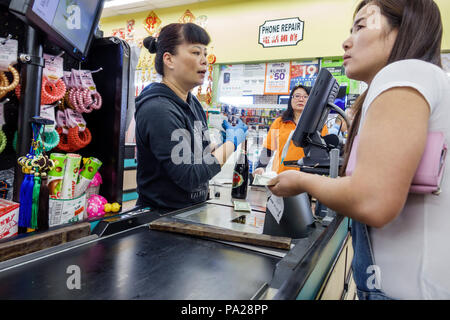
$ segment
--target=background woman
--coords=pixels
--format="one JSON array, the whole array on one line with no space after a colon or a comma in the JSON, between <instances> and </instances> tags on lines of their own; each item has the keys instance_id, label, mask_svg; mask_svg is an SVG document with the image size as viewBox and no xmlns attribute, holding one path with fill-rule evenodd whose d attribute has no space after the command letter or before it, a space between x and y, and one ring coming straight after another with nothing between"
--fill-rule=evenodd
<instances>
[{"instance_id":1,"label":"background woman","mask_svg":"<svg viewBox=\"0 0 450 320\"><path fill-rule=\"evenodd\" d=\"M355 136L359 136L356 164L352 175L335 179L293 171L283 172L272 181L275 185L270 188L275 195L284 196L307 192L330 208L352 219L352 236L354 252L353 272L360 299L450 299L450 278L448 274L450 263L449 243L450 171L445 171L439 197L432 194L410 194L409 189L425 148L428 132L442 131L448 143L450 136L450 86L448 77L441 68L441 52L442 24L439 9L432 0L374 0L361 2L356 11L350 37L343 43L345 72L349 78L366 82L369 86L367 90L355 103L356 115L349 135L347 154L352 147ZM450 160L448 156L445 163L448 169Z\"/></svg>"},{"instance_id":2,"label":"background woman","mask_svg":"<svg viewBox=\"0 0 450 320\"><path fill-rule=\"evenodd\" d=\"M281 163L282 153L284 147L292 131L294 131L306 104L309 96L310 88L300 85L293 88L291 91L287 109L283 112L282 116L277 118L272 124L265 140L263 149L254 174L263 174L271 157L275 153L274 159L273 160L272 171L279 173L288 170L298 170L298 168L292 167L288 167ZM295 146L291 140L284 162L286 161L298 160L304 157L304 153L303 148ZM329 134L326 126L325 125L322 131L322 136Z\"/></svg>"}]
</instances>

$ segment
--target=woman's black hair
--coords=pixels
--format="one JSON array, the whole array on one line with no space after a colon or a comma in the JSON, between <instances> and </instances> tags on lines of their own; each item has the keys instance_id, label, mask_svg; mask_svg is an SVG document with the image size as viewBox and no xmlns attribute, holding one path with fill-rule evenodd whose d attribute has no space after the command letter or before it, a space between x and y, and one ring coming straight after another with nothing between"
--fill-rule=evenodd
<instances>
[{"instance_id":1,"label":"woman's black hair","mask_svg":"<svg viewBox=\"0 0 450 320\"><path fill-rule=\"evenodd\" d=\"M162 28L158 37L158 38L150 36L144 39L143 43L144 47L148 49L150 53L156 53L155 62L155 69L160 75L164 76L164 67L163 56L165 52L168 52L175 56L177 47L184 42L193 44L198 43L205 45L205 46L209 44L210 38L207 32L201 27L193 23L188 23L184 24L180 23L172 23Z\"/></svg>"},{"instance_id":2,"label":"woman's black hair","mask_svg":"<svg viewBox=\"0 0 450 320\"><path fill-rule=\"evenodd\" d=\"M291 90L290 95L288 102L288 106L286 110L282 113L282 120L285 121L289 120L293 120L294 116L294 112L291 103L294 92L298 89L304 89L309 96L311 88L310 87L306 87L302 85L297 85Z\"/></svg>"}]
</instances>

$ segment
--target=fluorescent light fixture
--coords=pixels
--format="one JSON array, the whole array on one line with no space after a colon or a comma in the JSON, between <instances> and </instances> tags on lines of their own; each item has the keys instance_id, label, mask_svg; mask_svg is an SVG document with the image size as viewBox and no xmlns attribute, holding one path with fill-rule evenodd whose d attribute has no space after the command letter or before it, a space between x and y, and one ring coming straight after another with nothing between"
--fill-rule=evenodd
<instances>
[{"instance_id":1,"label":"fluorescent light fixture","mask_svg":"<svg viewBox=\"0 0 450 320\"><path fill-rule=\"evenodd\" d=\"M114 0L110 1L105 1L104 4L104 8L110 8L123 6L132 4L143 3L148 2L145 0Z\"/></svg>"},{"instance_id":2,"label":"fluorescent light fixture","mask_svg":"<svg viewBox=\"0 0 450 320\"><path fill-rule=\"evenodd\" d=\"M251 96L244 96L242 97L222 97L218 100L222 103L231 105L235 106L246 105L252 105L253 103L253 97Z\"/></svg>"}]
</instances>

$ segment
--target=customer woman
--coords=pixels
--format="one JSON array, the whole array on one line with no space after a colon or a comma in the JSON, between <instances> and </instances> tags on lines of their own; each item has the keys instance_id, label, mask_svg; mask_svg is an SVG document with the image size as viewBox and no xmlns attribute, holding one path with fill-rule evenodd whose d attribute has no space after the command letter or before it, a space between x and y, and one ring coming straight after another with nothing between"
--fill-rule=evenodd
<instances>
[{"instance_id":1,"label":"customer woman","mask_svg":"<svg viewBox=\"0 0 450 320\"><path fill-rule=\"evenodd\" d=\"M442 23L438 6L431 0L374 0L361 2L356 11L350 37L343 43L345 72L349 78L364 81L370 86L355 104L356 113L350 134L347 153L357 145L353 143L356 133L359 137L356 163L352 175L335 179L293 171L285 172L273 179L271 190L277 196L287 196L307 192L330 208L352 219L353 248L355 253L352 265L360 299L450 299L450 278L448 274L450 263L450 234L449 230L450 184L449 157L445 162L447 169L444 174L440 195L409 193L410 186L425 148L428 132L439 131L443 133L448 143L450 135L450 86L448 77L441 68L441 53Z\"/></svg>"},{"instance_id":2,"label":"customer woman","mask_svg":"<svg viewBox=\"0 0 450 320\"><path fill-rule=\"evenodd\" d=\"M254 174L262 174L267 166L271 157L274 155L272 167L272 171L279 173L288 170L298 170L298 168L285 166L284 161L298 160L304 157L304 153L303 148L295 146L292 141L290 142L287 153L282 164L282 152L290 135L295 129L308 99L309 95L310 89L301 85L298 85L291 90L287 109L283 112L282 116L275 119L270 128L267 136L264 142L264 146ZM325 125L322 131L322 135L329 134L326 126Z\"/></svg>"},{"instance_id":3,"label":"customer woman","mask_svg":"<svg viewBox=\"0 0 450 320\"><path fill-rule=\"evenodd\" d=\"M166 26L162 29L158 38L149 37L144 40L144 46L152 53L156 53L155 66L156 70L162 77L162 83L153 83L146 87L136 100L136 108L137 188L139 196L137 204L165 211L189 206L205 201L208 195L208 181L221 170L221 167L245 137L246 126L241 121L235 128L226 122L226 138L224 144L212 151L205 113L200 103L190 91L195 87L203 83L207 68L207 46L211 39L204 29L192 23L183 24L175 23Z\"/></svg>"}]
</instances>

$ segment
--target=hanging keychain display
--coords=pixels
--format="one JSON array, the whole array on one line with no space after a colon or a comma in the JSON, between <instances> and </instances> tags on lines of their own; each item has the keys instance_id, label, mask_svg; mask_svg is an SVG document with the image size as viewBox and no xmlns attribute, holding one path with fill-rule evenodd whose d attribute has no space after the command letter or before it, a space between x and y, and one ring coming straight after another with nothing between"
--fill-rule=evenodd
<instances>
[{"instance_id":1,"label":"hanging keychain display","mask_svg":"<svg viewBox=\"0 0 450 320\"><path fill-rule=\"evenodd\" d=\"M33 134L30 151L27 155L18 159L18 163L22 168L24 175L24 179L21 186L20 193L19 227L26 228L28 232L37 229L44 229L48 228L48 190L46 178L49 170L54 167L53 161L49 159L45 152L45 148L42 142L42 135L44 124L49 122L44 119L39 117L32 122L32 128Z\"/></svg>"}]
</instances>

